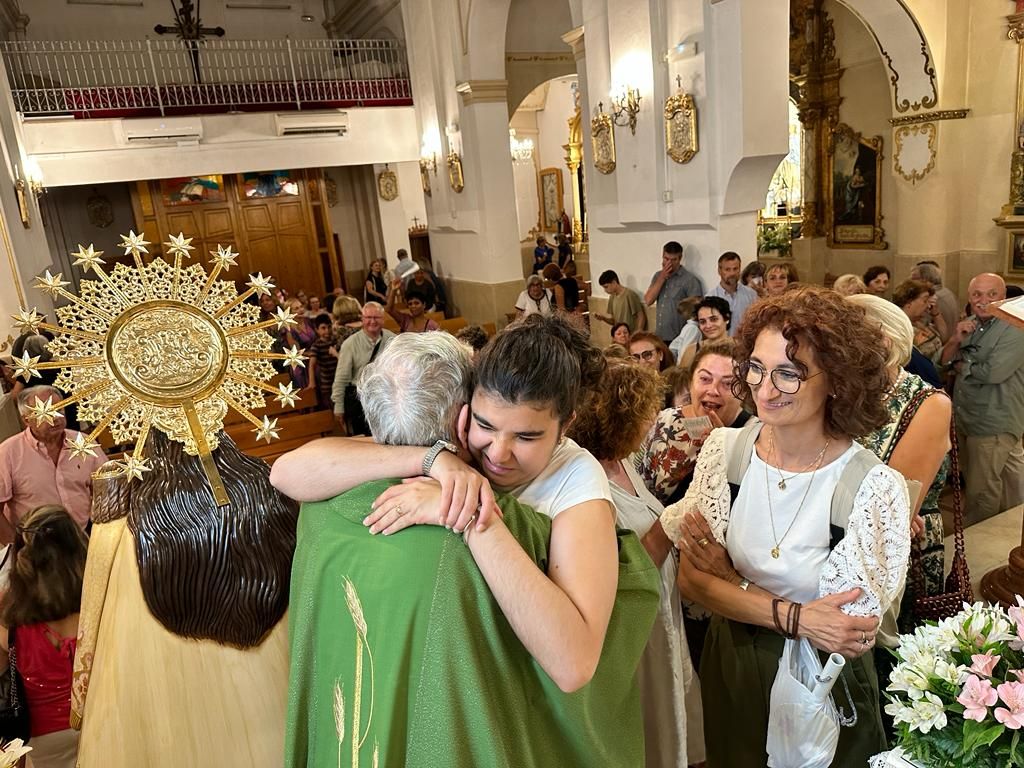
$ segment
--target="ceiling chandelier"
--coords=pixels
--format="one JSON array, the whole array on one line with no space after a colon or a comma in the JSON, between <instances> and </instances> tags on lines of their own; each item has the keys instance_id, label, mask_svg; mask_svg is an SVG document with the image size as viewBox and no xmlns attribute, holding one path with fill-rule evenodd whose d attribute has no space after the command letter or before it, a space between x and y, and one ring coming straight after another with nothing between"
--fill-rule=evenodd
<instances>
[{"instance_id":1,"label":"ceiling chandelier","mask_svg":"<svg viewBox=\"0 0 1024 768\"><path fill-rule=\"evenodd\" d=\"M534 144L532 139L527 138L521 140L517 138L515 129L509 128L509 140L510 152L514 161L521 163L528 162L533 158Z\"/></svg>"}]
</instances>

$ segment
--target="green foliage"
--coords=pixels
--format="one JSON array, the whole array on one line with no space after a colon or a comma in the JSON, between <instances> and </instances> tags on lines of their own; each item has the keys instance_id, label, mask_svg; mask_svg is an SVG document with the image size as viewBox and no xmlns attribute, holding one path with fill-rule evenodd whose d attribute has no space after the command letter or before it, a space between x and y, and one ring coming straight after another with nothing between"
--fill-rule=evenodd
<instances>
[{"instance_id":1,"label":"green foliage","mask_svg":"<svg viewBox=\"0 0 1024 768\"><path fill-rule=\"evenodd\" d=\"M777 251L780 257L787 257L791 251L791 232L789 226L782 224L764 224L759 227L757 235L757 245L759 254L771 251Z\"/></svg>"}]
</instances>

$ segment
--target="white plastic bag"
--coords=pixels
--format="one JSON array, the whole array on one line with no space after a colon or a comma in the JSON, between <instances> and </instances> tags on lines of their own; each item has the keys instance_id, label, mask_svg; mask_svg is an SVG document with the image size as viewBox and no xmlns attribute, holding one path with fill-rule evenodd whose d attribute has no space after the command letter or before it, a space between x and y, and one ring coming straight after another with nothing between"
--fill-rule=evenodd
<instances>
[{"instance_id":1,"label":"white plastic bag","mask_svg":"<svg viewBox=\"0 0 1024 768\"><path fill-rule=\"evenodd\" d=\"M831 764L837 747L840 726L838 714L831 697L824 692L818 682L823 670L818 654L806 638L786 640L779 667L771 692L767 739L768 767L773 768L828 768Z\"/></svg>"}]
</instances>

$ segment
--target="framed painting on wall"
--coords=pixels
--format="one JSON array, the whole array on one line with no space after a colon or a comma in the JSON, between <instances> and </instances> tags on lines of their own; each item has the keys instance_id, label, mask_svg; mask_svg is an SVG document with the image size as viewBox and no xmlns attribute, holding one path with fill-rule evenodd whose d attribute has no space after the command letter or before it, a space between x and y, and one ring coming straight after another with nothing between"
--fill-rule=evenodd
<instances>
[{"instance_id":1,"label":"framed painting on wall","mask_svg":"<svg viewBox=\"0 0 1024 768\"><path fill-rule=\"evenodd\" d=\"M830 189L826 199L827 245L834 248L859 248L883 250L888 247L881 224L882 143L882 136L867 138L841 122L829 135L826 173Z\"/></svg>"},{"instance_id":2,"label":"framed painting on wall","mask_svg":"<svg viewBox=\"0 0 1024 768\"><path fill-rule=\"evenodd\" d=\"M241 174L240 190L244 199L254 199L284 196L296 196L300 194L298 182L294 179L291 171L285 170L276 170L272 171L250 172Z\"/></svg>"},{"instance_id":3,"label":"framed painting on wall","mask_svg":"<svg viewBox=\"0 0 1024 768\"><path fill-rule=\"evenodd\" d=\"M538 182L540 199L540 206L541 228L545 231L557 231L563 208L563 186L561 169L556 167L539 170Z\"/></svg>"},{"instance_id":4,"label":"framed painting on wall","mask_svg":"<svg viewBox=\"0 0 1024 768\"><path fill-rule=\"evenodd\" d=\"M160 180L160 192L164 206L186 205L198 203L215 202L224 202L226 198L223 177L219 175L180 177Z\"/></svg>"},{"instance_id":5,"label":"framed painting on wall","mask_svg":"<svg viewBox=\"0 0 1024 768\"><path fill-rule=\"evenodd\" d=\"M1007 235L1006 258L1006 265L1005 274L1010 275L1024 275L1024 229L1008 230Z\"/></svg>"}]
</instances>

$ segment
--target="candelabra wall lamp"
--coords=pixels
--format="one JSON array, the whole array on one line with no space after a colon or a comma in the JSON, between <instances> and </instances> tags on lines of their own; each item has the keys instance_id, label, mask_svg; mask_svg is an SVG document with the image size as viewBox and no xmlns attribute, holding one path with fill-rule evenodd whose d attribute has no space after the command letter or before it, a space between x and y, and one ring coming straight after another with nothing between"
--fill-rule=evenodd
<instances>
[{"instance_id":1,"label":"candelabra wall lamp","mask_svg":"<svg viewBox=\"0 0 1024 768\"><path fill-rule=\"evenodd\" d=\"M15 165L15 177L14 184L21 222L25 228L29 228L31 224L31 217L28 197L29 193L37 200L46 191L42 181L41 172L34 163L26 164L26 178L22 177L19 167Z\"/></svg>"},{"instance_id":2,"label":"candelabra wall lamp","mask_svg":"<svg viewBox=\"0 0 1024 768\"><path fill-rule=\"evenodd\" d=\"M613 120L615 125L622 126L628 125L632 135L635 135L638 114L640 110L641 95L639 89L625 85L611 95L611 105L613 112Z\"/></svg>"},{"instance_id":3,"label":"candelabra wall lamp","mask_svg":"<svg viewBox=\"0 0 1024 768\"><path fill-rule=\"evenodd\" d=\"M421 154L419 163L421 179L421 184L423 192L428 197L432 196L432 192L429 175L432 171L436 177L437 171L437 161L436 154L432 152L428 154L425 149Z\"/></svg>"}]
</instances>

